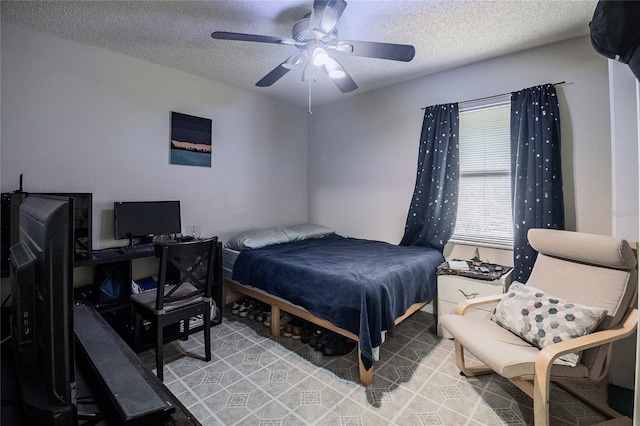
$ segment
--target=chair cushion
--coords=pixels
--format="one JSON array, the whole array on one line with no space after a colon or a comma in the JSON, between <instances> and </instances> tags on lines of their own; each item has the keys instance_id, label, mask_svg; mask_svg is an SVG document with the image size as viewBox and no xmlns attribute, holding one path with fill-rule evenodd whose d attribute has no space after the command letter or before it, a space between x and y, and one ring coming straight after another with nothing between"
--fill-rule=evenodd
<instances>
[{"instance_id":1,"label":"chair cushion","mask_svg":"<svg viewBox=\"0 0 640 426\"><path fill-rule=\"evenodd\" d=\"M530 229L528 235L531 246L539 252L527 284L575 303L607 309L607 316L598 327L598 331L618 326L626 317L629 306L635 304L637 280L636 258L627 241L611 237L573 232L545 229ZM610 352L610 344L585 350L582 355L580 362L589 368L591 372L589 378L596 381L601 379L607 367L607 359Z\"/></svg>"},{"instance_id":2,"label":"chair cushion","mask_svg":"<svg viewBox=\"0 0 640 426\"><path fill-rule=\"evenodd\" d=\"M525 285L516 282L512 284L509 290L503 297L497 307L491 319L499 325L515 334L526 341L541 349L549 345L588 334L593 331L607 314L606 309L568 302L529 285ZM580 355L575 352L561 356L558 360L573 367L577 365Z\"/></svg>"},{"instance_id":3,"label":"chair cushion","mask_svg":"<svg viewBox=\"0 0 640 426\"><path fill-rule=\"evenodd\" d=\"M589 264L603 266L614 269L629 270L635 268L637 261L633 251L626 240L608 236L557 230L532 228L528 231L529 244L539 253L563 259L567 259Z\"/></svg>"},{"instance_id":4,"label":"chair cushion","mask_svg":"<svg viewBox=\"0 0 640 426\"><path fill-rule=\"evenodd\" d=\"M131 295L131 301L139 304L155 312L156 302L156 290L144 291L134 295ZM200 293L199 295L174 302L164 304L164 310L168 311L202 301L203 297ZM183 283L176 291L173 295L177 296L190 293L197 291L196 287L189 283ZM167 285L165 288L165 294L173 289L174 285Z\"/></svg>"},{"instance_id":5,"label":"chair cushion","mask_svg":"<svg viewBox=\"0 0 640 426\"><path fill-rule=\"evenodd\" d=\"M510 378L534 374L535 361L541 350L488 319L480 319L475 316L447 314L440 317L440 322L468 352L472 354L498 374L506 378ZM588 369L580 363L575 367L553 364L551 370L551 375L575 378L587 377Z\"/></svg>"}]
</instances>

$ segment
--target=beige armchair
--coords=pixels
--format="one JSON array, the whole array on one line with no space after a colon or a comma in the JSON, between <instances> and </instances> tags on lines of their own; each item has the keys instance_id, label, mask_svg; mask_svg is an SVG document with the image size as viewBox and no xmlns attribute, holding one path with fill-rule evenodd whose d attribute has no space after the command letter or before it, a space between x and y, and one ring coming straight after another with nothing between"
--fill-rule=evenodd
<instances>
[{"instance_id":1,"label":"beige armchair","mask_svg":"<svg viewBox=\"0 0 640 426\"><path fill-rule=\"evenodd\" d=\"M531 229L528 234L530 245L539 252L527 285L513 285L503 300L502 295L462 301L456 309L455 314L441 316L440 321L455 339L456 363L464 375L471 376L494 372L508 379L533 399L535 425L549 425L549 393L552 380L610 418L622 416L601 402L592 400L562 379L581 379L600 381L606 377L610 360L612 342L627 337L635 331L638 319L636 306L637 284L636 254L627 241L605 236L545 229ZM500 302L492 319L480 320L463 315L469 308L482 304ZM485 365L465 365L465 349ZM569 361L562 361L568 354L573 354L575 366L567 365ZM592 319L593 331L581 326L587 323L586 319ZM561 304L548 309L548 302L556 302L559 297ZM571 310L570 315L560 314L565 307ZM586 322L577 324L576 317ZM578 337L566 337L574 332ZM527 307L516 308L521 303ZM547 310L554 314L548 317Z\"/></svg>"}]
</instances>

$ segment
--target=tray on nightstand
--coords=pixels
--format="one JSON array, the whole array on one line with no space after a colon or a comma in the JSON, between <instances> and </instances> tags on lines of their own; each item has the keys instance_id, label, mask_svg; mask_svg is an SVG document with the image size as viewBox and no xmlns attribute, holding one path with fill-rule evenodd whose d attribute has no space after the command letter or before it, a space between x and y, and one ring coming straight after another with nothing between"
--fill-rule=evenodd
<instances>
[{"instance_id":1,"label":"tray on nightstand","mask_svg":"<svg viewBox=\"0 0 640 426\"><path fill-rule=\"evenodd\" d=\"M463 300L505 293L512 281L512 276L513 268L507 267L503 267L505 272L497 274L497 277L492 280L486 278L486 272L480 276L456 274L452 273L442 273L439 267L437 282L438 292L438 318L442 315L454 313L456 306ZM490 318L495 308L496 304L488 304L481 307L470 310L466 315L476 316L480 318ZM440 337L452 338L452 337L438 320L437 332Z\"/></svg>"}]
</instances>

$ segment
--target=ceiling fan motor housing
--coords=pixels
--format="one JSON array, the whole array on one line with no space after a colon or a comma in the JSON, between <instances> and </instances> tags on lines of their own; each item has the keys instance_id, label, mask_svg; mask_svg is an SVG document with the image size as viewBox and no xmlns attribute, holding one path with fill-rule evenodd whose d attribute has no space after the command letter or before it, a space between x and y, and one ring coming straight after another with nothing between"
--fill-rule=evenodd
<instances>
[{"instance_id":1,"label":"ceiling fan motor housing","mask_svg":"<svg viewBox=\"0 0 640 426\"><path fill-rule=\"evenodd\" d=\"M292 29L292 38L298 43L305 43L315 39L315 34L309 28L310 18L303 18L295 23Z\"/></svg>"},{"instance_id":2,"label":"ceiling fan motor housing","mask_svg":"<svg viewBox=\"0 0 640 426\"><path fill-rule=\"evenodd\" d=\"M319 29L310 29L310 17L305 17L295 23L292 29L292 37L297 43L304 44L315 40L320 41L327 45L335 43L337 40L337 29L335 28L329 33L325 33Z\"/></svg>"}]
</instances>

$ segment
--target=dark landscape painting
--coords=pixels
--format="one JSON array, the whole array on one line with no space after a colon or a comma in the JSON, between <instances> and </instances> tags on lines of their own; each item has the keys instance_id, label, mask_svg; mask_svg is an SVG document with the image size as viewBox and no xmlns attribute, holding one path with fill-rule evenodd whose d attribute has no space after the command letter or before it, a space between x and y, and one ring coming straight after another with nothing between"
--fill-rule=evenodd
<instances>
[{"instance_id":1,"label":"dark landscape painting","mask_svg":"<svg viewBox=\"0 0 640 426\"><path fill-rule=\"evenodd\" d=\"M175 112L172 112L171 125L170 163L172 164L211 167L211 154L212 120L193 116Z\"/></svg>"}]
</instances>

